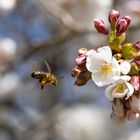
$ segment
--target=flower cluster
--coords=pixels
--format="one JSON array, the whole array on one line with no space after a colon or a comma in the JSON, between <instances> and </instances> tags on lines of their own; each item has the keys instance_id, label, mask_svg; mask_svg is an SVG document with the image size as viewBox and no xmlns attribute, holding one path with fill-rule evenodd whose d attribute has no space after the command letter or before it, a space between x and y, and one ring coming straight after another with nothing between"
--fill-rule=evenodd
<instances>
[{"instance_id":1,"label":"flower cluster","mask_svg":"<svg viewBox=\"0 0 140 140\"><path fill-rule=\"evenodd\" d=\"M112 102L112 111L111 116L115 116L117 118L122 119L133 120L139 117L140 113L140 40L135 43L123 43L125 40L125 33L132 19L128 16L124 16L120 19L120 14L117 10L113 10L109 12L108 18L110 25L110 31L107 27L102 19L94 19L93 23L97 31L102 34L109 36L109 46L100 47L96 50L88 50L85 48L81 48L78 53L78 57L76 59L76 67L72 69L72 73L70 74L74 77L78 77L77 78L74 85L80 86L85 85L89 79L93 80L98 87L107 86L105 93L106 97Z\"/></svg>"}]
</instances>

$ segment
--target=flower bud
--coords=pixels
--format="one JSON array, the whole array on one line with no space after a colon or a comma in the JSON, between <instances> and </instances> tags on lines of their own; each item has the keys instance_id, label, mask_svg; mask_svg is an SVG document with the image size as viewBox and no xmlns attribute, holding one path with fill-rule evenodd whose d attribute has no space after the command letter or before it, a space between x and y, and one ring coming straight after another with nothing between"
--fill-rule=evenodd
<instances>
[{"instance_id":1,"label":"flower bud","mask_svg":"<svg viewBox=\"0 0 140 140\"><path fill-rule=\"evenodd\" d=\"M106 35L110 34L109 33L109 31L108 31L106 26L104 22L102 21L104 20L98 19L94 19L94 25L98 32L102 33Z\"/></svg>"},{"instance_id":2,"label":"flower bud","mask_svg":"<svg viewBox=\"0 0 140 140\"><path fill-rule=\"evenodd\" d=\"M71 76L73 77L77 77L80 73L81 71L79 69L75 68L73 68L71 72Z\"/></svg>"},{"instance_id":3,"label":"flower bud","mask_svg":"<svg viewBox=\"0 0 140 140\"><path fill-rule=\"evenodd\" d=\"M83 71L87 71L86 64L84 63L85 64L77 65L77 69L78 69L83 72Z\"/></svg>"},{"instance_id":4,"label":"flower bud","mask_svg":"<svg viewBox=\"0 0 140 140\"><path fill-rule=\"evenodd\" d=\"M118 11L114 10L113 10L109 12L109 16L108 19L111 25L111 27L114 31L115 25L115 24L117 21L120 15L120 13Z\"/></svg>"},{"instance_id":5,"label":"flower bud","mask_svg":"<svg viewBox=\"0 0 140 140\"><path fill-rule=\"evenodd\" d=\"M138 41L133 44L132 45L133 47L139 51L140 51L140 41Z\"/></svg>"},{"instance_id":6,"label":"flower bud","mask_svg":"<svg viewBox=\"0 0 140 140\"><path fill-rule=\"evenodd\" d=\"M113 56L118 60L120 60L122 58L122 54L121 53L117 53Z\"/></svg>"},{"instance_id":7,"label":"flower bud","mask_svg":"<svg viewBox=\"0 0 140 140\"><path fill-rule=\"evenodd\" d=\"M88 71L84 72L81 72L77 78L76 82L75 80L75 85L80 86L82 86L86 84L87 82L91 77L91 73Z\"/></svg>"},{"instance_id":8,"label":"flower bud","mask_svg":"<svg viewBox=\"0 0 140 140\"><path fill-rule=\"evenodd\" d=\"M116 32L117 36L119 36L126 31L126 30L128 26L128 24L126 20L124 19L120 19L117 23L116 28Z\"/></svg>"},{"instance_id":9,"label":"flower bud","mask_svg":"<svg viewBox=\"0 0 140 140\"><path fill-rule=\"evenodd\" d=\"M131 21L131 17L129 16L125 16L121 18L124 19L125 19L127 23L127 27L128 27Z\"/></svg>"},{"instance_id":10,"label":"flower bud","mask_svg":"<svg viewBox=\"0 0 140 140\"><path fill-rule=\"evenodd\" d=\"M135 91L139 91L140 89L140 77L138 76L132 76L131 79L132 84L135 90Z\"/></svg>"},{"instance_id":11,"label":"flower bud","mask_svg":"<svg viewBox=\"0 0 140 140\"><path fill-rule=\"evenodd\" d=\"M87 55L83 54L79 56L78 56L75 61L76 61L77 66L78 65L81 65L86 63L86 56Z\"/></svg>"},{"instance_id":12,"label":"flower bud","mask_svg":"<svg viewBox=\"0 0 140 140\"><path fill-rule=\"evenodd\" d=\"M86 54L87 53L87 49L85 48L80 48L78 51L78 55L81 56L79 55Z\"/></svg>"}]
</instances>

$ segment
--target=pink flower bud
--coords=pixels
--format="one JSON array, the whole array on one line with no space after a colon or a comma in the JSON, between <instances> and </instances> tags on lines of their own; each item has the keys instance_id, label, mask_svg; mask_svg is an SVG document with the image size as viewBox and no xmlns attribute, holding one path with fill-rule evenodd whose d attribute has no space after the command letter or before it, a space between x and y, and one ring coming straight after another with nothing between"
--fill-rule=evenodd
<instances>
[{"instance_id":1,"label":"pink flower bud","mask_svg":"<svg viewBox=\"0 0 140 140\"><path fill-rule=\"evenodd\" d=\"M131 17L129 16L125 16L121 18L124 19L125 19L127 23L127 25L128 27L131 21Z\"/></svg>"},{"instance_id":2,"label":"pink flower bud","mask_svg":"<svg viewBox=\"0 0 140 140\"><path fill-rule=\"evenodd\" d=\"M83 54L79 56L78 56L75 61L76 61L77 66L78 65L81 65L86 63L86 56L87 55Z\"/></svg>"},{"instance_id":3,"label":"pink flower bud","mask_svg":"<svg viewBox=\"0 0 140 140\"><path fill-rule=\"evenodd\" d=\"M108 19L111 25L115 23L116 23L116 22L118 19L120 15L120 13L118 11L114 10L113 10L109 12L109 16Z\"/></svg>"},{"instance_id":4,"label":"pink flower bud","mask_svg":"<svg viewBox=\"0 0 140 140\"><path fill-rule=\"evenodd\" d=\"M138 41L134 43L133 46L136 50L140 51L140 41Z\"/></svg>"},{"instance_id":5,"label":"pink flower bud","mask_svg":"<svg viewBox=\"0 0 140 140\"><path fill-rule=\"evenodd\" d=\"M131 78L132 84L135 90L135 91L139 91L140 89L140 77L138 76L132 76Z\"/></svg>"},{"instance_id":6,"label":"pink flower bud","mask_svg":"<svg viewBox=\"0 0 140 140\"><path fill-rule=\"evenodd\" d=\"M116 32L117 36L119 36L126 31L126 30L128 26L128 24L126 20L124 19L120 19L117 23L116 28Z\"/></svg>"},{"instance_id":7,"label":"pink flower bud","mask_svg":"<svg viewBox=\"0 0 140 140\"><path fill-rule=\"evenodd\" d=\"M94 25L98 32L102 33L106 35L110 34L109 33L109 31L108 31L106 26L104 22L102 21L104 20L98 19L94 19Z\"/></svg>"}]
</instances>

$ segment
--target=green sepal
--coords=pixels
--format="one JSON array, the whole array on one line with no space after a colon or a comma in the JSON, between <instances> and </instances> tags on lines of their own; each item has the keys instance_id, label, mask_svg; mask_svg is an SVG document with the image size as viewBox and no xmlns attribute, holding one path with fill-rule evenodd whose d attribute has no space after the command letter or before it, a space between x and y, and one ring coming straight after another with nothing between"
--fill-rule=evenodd
<instances>
[{"instance_id":1,"label":"green sepal","mask_svg":"<svg viewBox=\"0 0 140 140\"><path fill-rule=\"evenodd\" d=\"M124 43L126 36L124 32L123 35L122 33L120 37L118 37L121 44L123 41Z\"/></svg>"},{"instance_id":2,"label":"green sepal","mask_svg":"<svg viewBox=\"0 0 140 140\"><path fill-rule=\"evenodd\" d=\"M121 50L122 52L122 56L126 59L130 59L134 58L134 57L138 52L132 45L131 43L128 43L124 44Z\"/></svg>"},{"instance_id":3,"label":"green sepal","mask_svg":"<svg viewBox=\"0 0 140 140\"><path fill-rule=\"evenodd\" d=\"M136 63L134 62L129 63L131 64L131 68L129 74L130 75L138 75L138 74L140 70Z\"/></svg>"},{"instance_id":4,"label":"green sepal","mask_svg":"<svg viewBox=\"0 0 140 140\"><path fill-rule=\"evenodd\" d=\"M121 37L116 37L116 36L115 32L112 31L109 38L109 41L111 49L119 52L120 50L120 46L121 42L124 37L119 38Z\"/></svg>"}]
</instances>

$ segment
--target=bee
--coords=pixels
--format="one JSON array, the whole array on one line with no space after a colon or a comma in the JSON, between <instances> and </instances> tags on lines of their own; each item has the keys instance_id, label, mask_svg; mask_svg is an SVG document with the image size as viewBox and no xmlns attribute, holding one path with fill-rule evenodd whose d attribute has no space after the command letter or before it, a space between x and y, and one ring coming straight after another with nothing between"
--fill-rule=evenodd
<instances>
[{"instance_id":1,"label":"bee","mask_svg":"<svg viewBox=\"0 0 140 140\"><path fill-rule=\"evenodd\" d=\"M47 61L45 59L45 63L48 70L48 72L40 71L34 71L31 75L32 78L40 80L39 81L41 89L43 89L46 85L50 85L57 86L58 82L58 78L53 74L52 75L50 67Z\"/></svg>"}]
</instances>

